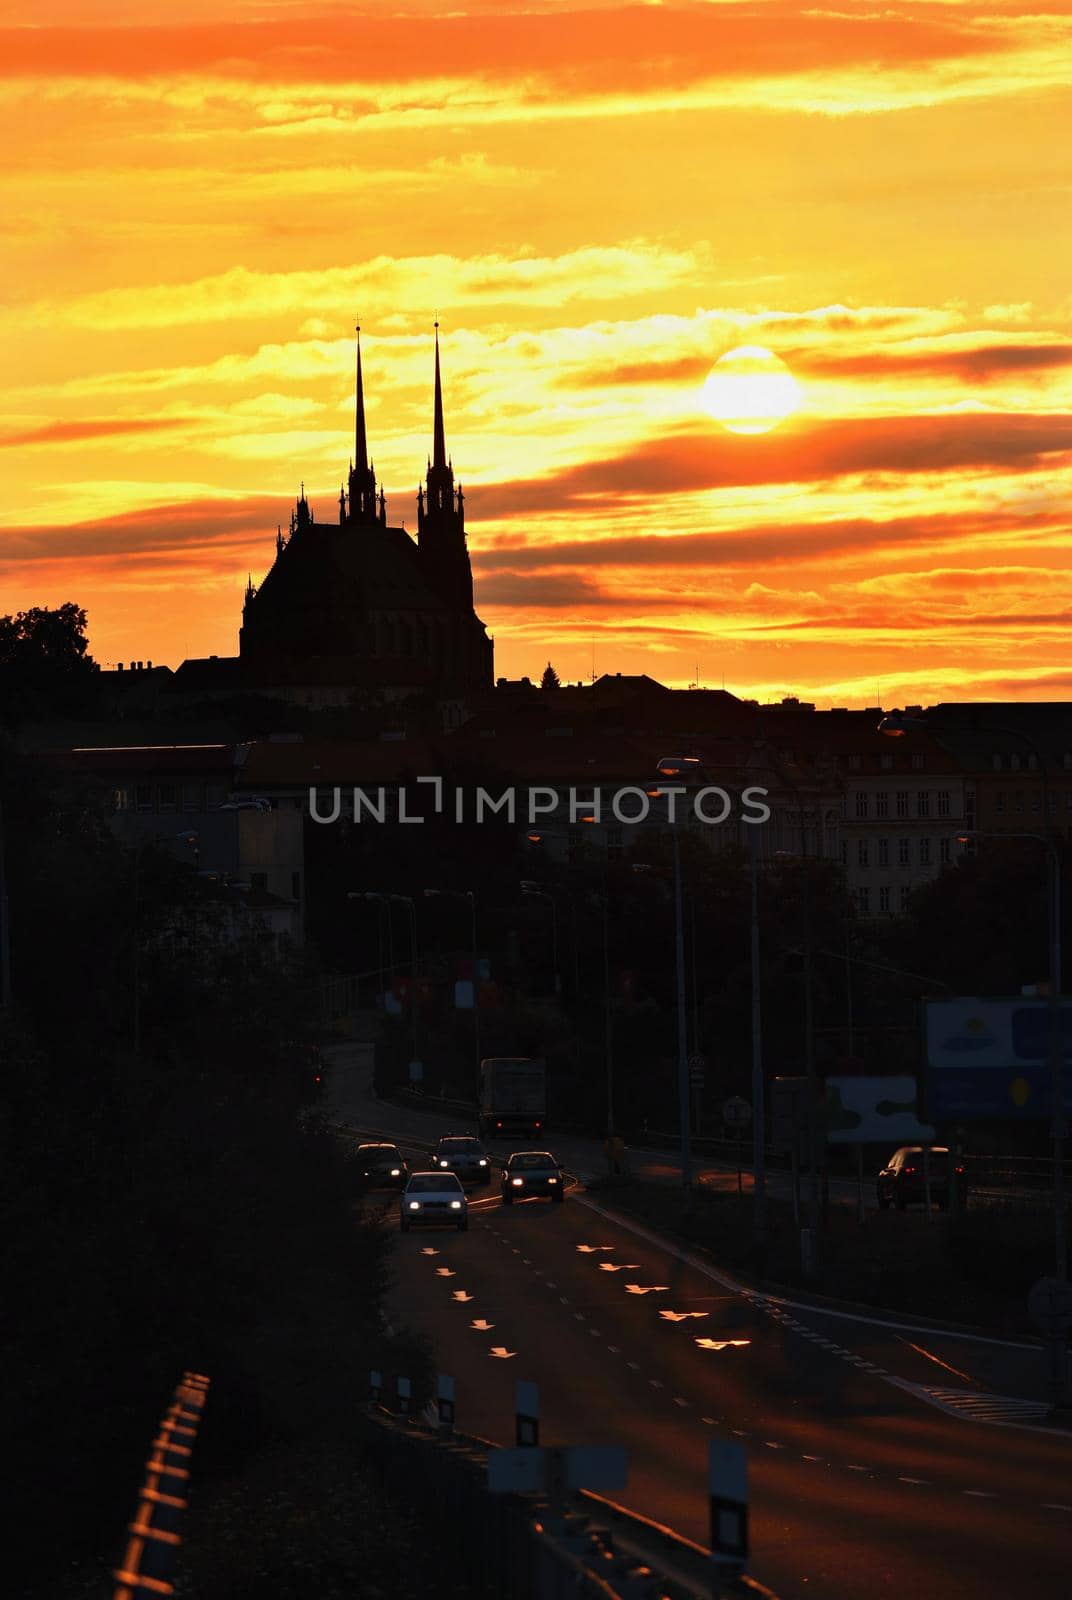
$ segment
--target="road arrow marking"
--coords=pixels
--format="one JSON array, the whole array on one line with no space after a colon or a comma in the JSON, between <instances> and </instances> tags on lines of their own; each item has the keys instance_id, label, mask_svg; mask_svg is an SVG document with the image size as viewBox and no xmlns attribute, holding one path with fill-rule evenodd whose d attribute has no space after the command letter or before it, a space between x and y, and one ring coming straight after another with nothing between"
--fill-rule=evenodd
<instances>
[{"instance_id":1,"label":"road arrow marking","mask_svg":"<svg viewBox=\"0 0 1072 1600\"><path fill-rule=\"evenodd\" d=\"M471 1327L479 1331L490 1331L495 1325L484 1319L478 1319L471 1322Z\"/></svg>"},{"instance_id":2,"label":"road arrow marking","mask_svg":"<svg viewBox=\"0 0 1072 1600\"><path fill-rule=\"evenodd\" d=\"M678 1322L692 1318L699 1319L704 1319L710 1314L706 1312L687 1312L683 1313L664 1309L659 1312L660 1318L672 1322Z\"/></svg>"},{"instance_id":3,"label":"road arrow marking","mask_svg":"<svg viewBox=\"0 0 1072 1600\"><path fill-rule=\"evenodd\" d=\"M576 1245L577 1252L582 1253L595 1253L603 1251L611 1251L616 1247L608 1245L600 1245L596 1246L585 1244Z\"/></svg>"},{"instance_id":4,"label":"road arrow marking","mask_svg":"<svg viewBox=\"0 0 1072 1600\"><path fill-rule=\"evenodd\" d=\"M449 1278L455 1276L456 1274L453 1270L445 1267L435 1269L436 1275Z\"/></svg>"},{"instance_id":5,"label":"road arrow marking","mask_svg":"<svg viewBox=\"0 0 1072 1600\"><path fill-rule=\"evenodd\" d=\"M491 1347L490 1354L494 1357L501 1359L510 1359L516 1356L518 1352L510 1352L504 1347Z\"/></svg>"},{"instance_id":6,"label":"road arrow marking","mask_svg":"<svg viewBox=\"0 0 1072 1600\"><path fill-rule=\"evenodd\" d=\"M435 1248L429 1247L422 1247L420 1253L425 1256L433 1257L438 1255L440 1253Z\"/></svg>"},{"instance_id":7,"label":"road arrow marking","mask_svg":"<svg viewBox=\"0 0 1072 1600\"><path fill-rule=\"evenodd\" d=\"M474 1297L467 1291L457 1291L452 1294L452 1299L457 1302L462 1303L470 1302Z\"/></svg>"},{"instance_id":8,"label":"road arrow marking","mask_svg":"<svg viewBox=\"0 0 1072 1600\"><path fill-rule=\"evenodd\" d=\"M741 1347L749 1345L751 1341L746 1339L715 1340L708 1338L698 1338L694 1341L699 1348L717 1351L732 1347Z\"/></svg>"},{"instance_id":9,"label":"road arrow marking","mask_svg":"<svg viewBox=\"0 0 1072 1600\"><path fill-rule=\"evenodd\" d=\"M623 1270L639 1270L640 1264L624 1264L624 1265L605 1263L600 1263L600 1270L607 1272L617 1272Z\"/></svg>"},{"instance_id":10,"label":"road arrow marking","mask_svg":"<svg viewBox=\"0 0 1072 1600\"><path fill-rule=\"evenodd\" d=\"M626 1292L631 1294L642 1295L653 1292L667 1292L670 1286L642 1286L634 1284L626 1285Z\"/></svg>"}]
</instances>

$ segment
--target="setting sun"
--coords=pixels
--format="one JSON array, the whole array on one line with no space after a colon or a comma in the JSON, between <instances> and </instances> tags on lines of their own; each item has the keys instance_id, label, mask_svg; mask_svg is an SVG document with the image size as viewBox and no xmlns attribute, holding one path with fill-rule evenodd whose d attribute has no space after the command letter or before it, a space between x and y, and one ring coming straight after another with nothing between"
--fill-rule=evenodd
<instances>
[{"instance_id":1,"label":"setting sun","mask_svg":"<svg viewBox=\"0 0 1072 1600\"><path fill-rule=\"evenodd\" d=\"M703 388L703 401L708 412L732 433L757 434L770 431L800 406L800 389L785 363L770 351L760 346L742 346L723 354L709 375Z\"/></svg>"}]
</instances>

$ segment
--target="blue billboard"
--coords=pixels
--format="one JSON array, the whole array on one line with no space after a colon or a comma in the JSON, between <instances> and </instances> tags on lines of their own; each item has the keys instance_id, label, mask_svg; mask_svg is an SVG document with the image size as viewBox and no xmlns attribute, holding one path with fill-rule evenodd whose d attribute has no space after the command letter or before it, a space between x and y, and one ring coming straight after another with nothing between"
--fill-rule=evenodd
<instances>
[{"instance_id":1,"label":"blue billboard","mask_svg":"<svg viewBox=\"0 0 1072 1600\"><path fill-rule=\"evenodd\" d=\"M1052 1012L1048 999L986 999L963 997L925 1005L926 1064L925 1075L926 1114L929 1118L959 1121L996 1118L1043 1119L1052 1116ZM1066 1110L1072 1110L1072 1002L1062 1001L1057 1012L1061 1060L1062 1096Z\"/></svg>"}]
</instances>

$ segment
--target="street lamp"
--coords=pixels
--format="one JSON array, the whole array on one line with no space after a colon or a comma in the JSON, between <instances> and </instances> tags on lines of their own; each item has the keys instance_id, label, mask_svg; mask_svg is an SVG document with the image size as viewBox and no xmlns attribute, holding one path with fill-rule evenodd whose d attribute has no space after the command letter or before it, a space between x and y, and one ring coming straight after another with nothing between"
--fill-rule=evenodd
<instances>
[{"instance_id":1,"label":"street lamp","mask_svg":"<svg viewBox=\"0 0 1072 1600\"><path fill-rule=\"evenodd\" d=\"M527 897L540 898L547 900L551 908L552 950L553 977L555 993L560 994L562 988L558 957L557 911L554 895L537 883L527 880L522 880L520 886L522 894Z\"/></svg>"},{"instance_id":2,"label":"street lamp","mask_svg":"<svg viewBox=\"0 0 1072 1600\"><path fill-rule=\"evenodd\" d=\"M692 1169L689 1071L688 1067L683 902L678 824L671 822L673 859L675 915L675 946L678 1038L678 1089L682 1187L687 1192L692 1188ZM698 761L694 758L666 757L658 763L657 774L660 778L703 776ZM647 791L654 797L661 797L662 790Z\"/></svg>"}]
</instances>

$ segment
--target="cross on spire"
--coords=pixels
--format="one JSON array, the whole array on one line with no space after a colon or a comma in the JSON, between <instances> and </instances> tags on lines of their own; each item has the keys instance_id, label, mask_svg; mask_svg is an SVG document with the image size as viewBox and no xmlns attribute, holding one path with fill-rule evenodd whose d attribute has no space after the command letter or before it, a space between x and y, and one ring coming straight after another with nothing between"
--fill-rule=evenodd
<instances>
[{"instance_id":1,"label":"cross on spire","mask_svg":"<svg viewBox=\"0 0 1072 1600\"><path fill-rule=\"evenodd\" d=\"M435 377L434 400L434 429L433 466L443 468L447 466L443 412L440 366L439 339L438 335L439 323L437 318L435 322Z\"/></svg>"}]
</instances>

